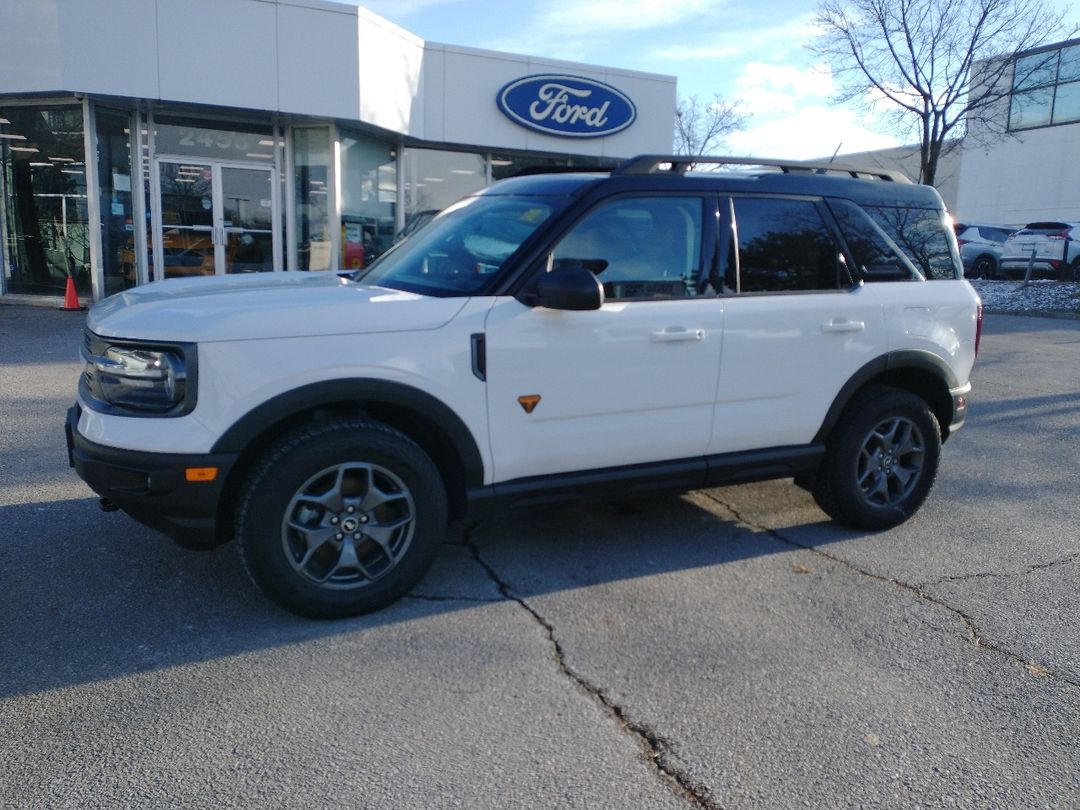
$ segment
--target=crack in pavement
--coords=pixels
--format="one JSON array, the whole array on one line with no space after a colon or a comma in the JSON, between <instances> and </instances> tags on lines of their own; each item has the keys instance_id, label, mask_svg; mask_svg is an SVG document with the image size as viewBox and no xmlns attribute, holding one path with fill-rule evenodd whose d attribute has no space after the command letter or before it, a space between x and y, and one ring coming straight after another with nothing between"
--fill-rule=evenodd
<instances>
[{"instance_id":1,"label":"crack in pavement","mask_svg":"<svg viewBox=\"0 0 1080 810\"><path fill-rule=\"evenodd\" d=\"M429 594L412 592L403 597L406 599L442 603L446 603L457 602L475 604L489 604L502 602L506 600L501 598L487 597L479 597L459 596L440 594Z\"/></svg>"},{"instance_id":2,"label":"crack in pavement","mask_svg":"<svg viewBox=\"0 0 1080 810\"><path fill-rule=\"evenodd\" d=\"M1025 576L1061 565L1072 563L1080 559L1080 552L1076 552L1048 562L1033 564L1019 571L1007 572L983 572L944 577L919 584L919 588L954 582L959 582L971 579L992 578L1009 578Z\"/></svg>"},{"instance_id":3,"label":"crack in pavement","mask_svg":"<svg viewBox=\"0 0 1080 810\"><path fill-rule=\"evenodd\" d=\"M703 810L718 810L723 806L712 798L709 788L696 781L680 766L673 761L674 755L670 741L648 726L630 719L627 709L616 702L599 687L571 667L566 659L565 649L556 636L554 625L524 598L514 593L511 587L482 556L479 548L472 538L470 526L466 531L463 545L469 549L473 558L496 586L505 599L516 603L527 612L544 631L553 648L555 661L561 673L572 681L603 708L623 729L635 737L665 783L677 795Z\"/></svg>"},{"instance_id":4,"label":"crack in pavement","mask_svg":"<svg viewBox=\"0 0 1080 810\"><path fill-rule=\"evenodd\" d=\"M1004 646L983 636L972 617L942 599L927 592L922 586L863 569L848 561L811 545L804 544L786 537L778 531L752 522L741 514L736 508L709 492L703 492L705 496L729 512L737 521L754 530L764 532L779 542L818 555L862 576L890 585L913 594L918 598L941 608L954 615L963 626L971 642L976 646L1006 657L1019 664L1033 677L1044 677L1075 688L1080 688L1080 683L1051 670L1035 661L1027 659Z\"/></svg>"}]
</instances>

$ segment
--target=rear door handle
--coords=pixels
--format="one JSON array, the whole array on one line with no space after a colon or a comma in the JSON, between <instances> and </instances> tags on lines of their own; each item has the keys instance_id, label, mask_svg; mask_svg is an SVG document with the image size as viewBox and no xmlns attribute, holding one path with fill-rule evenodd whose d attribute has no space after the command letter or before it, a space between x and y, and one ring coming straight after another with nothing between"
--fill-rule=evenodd
<instances>
[{"instance_id":1,"label":"rear door handle","mask_svg":"<svg viewBox=\"0 0 1080 810\"><path fill-rule=\"evenodd\" d=\"M692 341L700 341L704 339L705 333L703 329L668 328L662 330L651 332L651 341L656 343L669 342Z\"/></svg>"},{"instance_id":2,"label":"rear door handle","mask_svg":"<svg viewBox=\"0 0 1080 810\"><path fill-rule=\"evenodd\" d=\"M865 321L842 319L838 318L827 322L822 325L822 333L832 333L855 332L865 330Z\"/></svg>"}]
</instances>

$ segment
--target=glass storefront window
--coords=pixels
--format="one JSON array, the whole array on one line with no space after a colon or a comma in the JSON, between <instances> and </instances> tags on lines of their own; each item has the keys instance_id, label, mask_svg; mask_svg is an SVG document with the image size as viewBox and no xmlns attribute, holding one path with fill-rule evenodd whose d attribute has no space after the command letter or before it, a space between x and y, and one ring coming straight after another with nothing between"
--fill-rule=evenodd
<instances>
[{"instance_id":1,"label":"glass storefront window","mask_svg":"<svg viewBox=\"0 0 1080 810\"><path fill-rule=\"evenodd\" d=\"M543 171L547 169L568 169L572 170L576 167L583 170L600 169L610 169L620 162L611 158L574 156L564 157L548 157L521 155L496 154L491 156L491 171L493 181L502 180L528 170Z\"/></svg>"},{"instance_id":2,"label":"glass storefront window","mask_svg":"<svg viewBox=\"0 0 1080 810\"><path fill-rule=\"evenodd\" d=\"M448 206L462 197L487 186L485 156L480 154L427 149L409 148L404 150L403 162L405 175L405 197L406 231L410 225L410 220L416 217L425 217Z\"/></svg>"},{"instance_id":3,"label":"glass storefront window","mask_svg":"<svg viewBox=\"0 0 1080 810\"><path fill-rule=\"evenodd\" d=\"M390 144L361 135L341 133L341 215L342 231L340 269L361 269L391 247L394 239L395 225L397 171L394 152Z\"/></svg>"},{"instance_id":4,"label":"glass storefront window","mask_svg":"<svg viewBox=\"0 0 1080 810\"><path fill-rule=\"evenodd\" d=\"M182 156L193 156L230 162L259 162L272 163L274 159L275 140L270 126L260 125L246 125L157 116L155 122L155 151L159 154Z\"/></svg>"},{"instance_id":5,"label":"glass storefront window","mask_svg":"<svg viewBox=\"0 0 1080 810\"><path fill-rule=\"evenodd\" d=\"M6 292L20 294L64 295L68 277L73 278L78 293L89 296L91 288L89 234L82 105L0 107L0 202L2 206Z\"/></svg>"},{"instance_id":6,"label":"glass storefront window","mask_svg":"<svg viewBox=\"0 0 1080 810\"><path fill-rule=\"evenodd\" d=\"M1080 82L1074 82L1059 85L1056 89L1053 118L1054 124L1073 122L1080 120Z\"/></svg>"},{"instance_id":7,"label":"glass storefront window","mask_svg":"<svg viewBox=\"0 0 1080 810\"><path fill-rule=\"evenodd\" d=\"M330 205L330 134L328 128L294 128L293 133L294 173L298 270L326 270L331 268L331 241L329 221Z\"/></svg>"},{"instance_id":8,"label":"glass storefront window","mask_svg":"<svg viewBox=\"0 0 1080 810\"><path fill-rule=\"evenodd\" d=\"M1050 124L1054 90L1053 86L1020 93L1015 93L1012 97L1009 125L1010 129L1018 129L1044 126Z\"/></svg>"},{"instance_id":9,"label":"glass storefront window","mask_svg":"<svg viewBox=\"0 0 1080 810\"><path fill-rule=\"evenodd\" d=\"M130 114L97 107L95 111L102 249L104 288L102 295L107 296L135 285L137 268L134 222L131 158Z\"/></svg>"}]
</instances>

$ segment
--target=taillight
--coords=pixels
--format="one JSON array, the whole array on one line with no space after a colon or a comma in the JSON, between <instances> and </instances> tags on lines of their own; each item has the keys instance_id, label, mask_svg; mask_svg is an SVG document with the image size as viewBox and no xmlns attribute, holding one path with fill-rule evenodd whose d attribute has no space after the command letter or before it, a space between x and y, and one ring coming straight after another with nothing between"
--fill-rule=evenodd
<instances>
[{"instance_id":1,"label":"taillight","mask_svg":"<svg viewBox=\"0 0 1080 810\"><path fill-rule=\"evenodd\" d=\"M1068 229L1057 233L1048 234L1046 235L1048 239L1066 239L1066 240L1070 238Z\"/></svg>"},{"instance_id":2,"label":"taillight","mask_svg":"<svg viewBox=\"0 0 1080 810\"><path fill-rule=\"evenodd\" d=\"M975 356L978 356L980 345L983 326L983 307L980 302L977 307L977 320L975 342Z\"/></svg>"},{"instance_id":3,"label":"taillight","mask_svg":"<svg viewBox=\"0 0 1080 810\"><path fill-rule=\"evenodd\" d=\"M961 247L970 242L971 240L958 239L957 242L958 246Z\"/></svg>"}]
</instances>

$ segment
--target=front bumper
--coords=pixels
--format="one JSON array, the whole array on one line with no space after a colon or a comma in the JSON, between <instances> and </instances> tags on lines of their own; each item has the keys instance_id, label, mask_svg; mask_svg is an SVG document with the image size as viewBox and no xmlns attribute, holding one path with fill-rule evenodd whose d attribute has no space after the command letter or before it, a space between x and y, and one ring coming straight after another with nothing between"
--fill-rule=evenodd
<instances>
[{"instance_id":1,"label":"front bumper","mask_svg":"<svg viewBox=\"0 0 1080 810\"><path fill-rule=\"evenodd\" d=\"M141 452L105 446L89 441L78 432L80 406L74 405L68 412L65 430L70 464L94 492L110 501L139 522L165 533L182 545L189 547L212 547L230 538L220 536L218 515L229 474L239 454L170 454ZM213 481L188 481L185 474L186 469L215 467L219 470Z\"/></svg>"}]
</instances>

